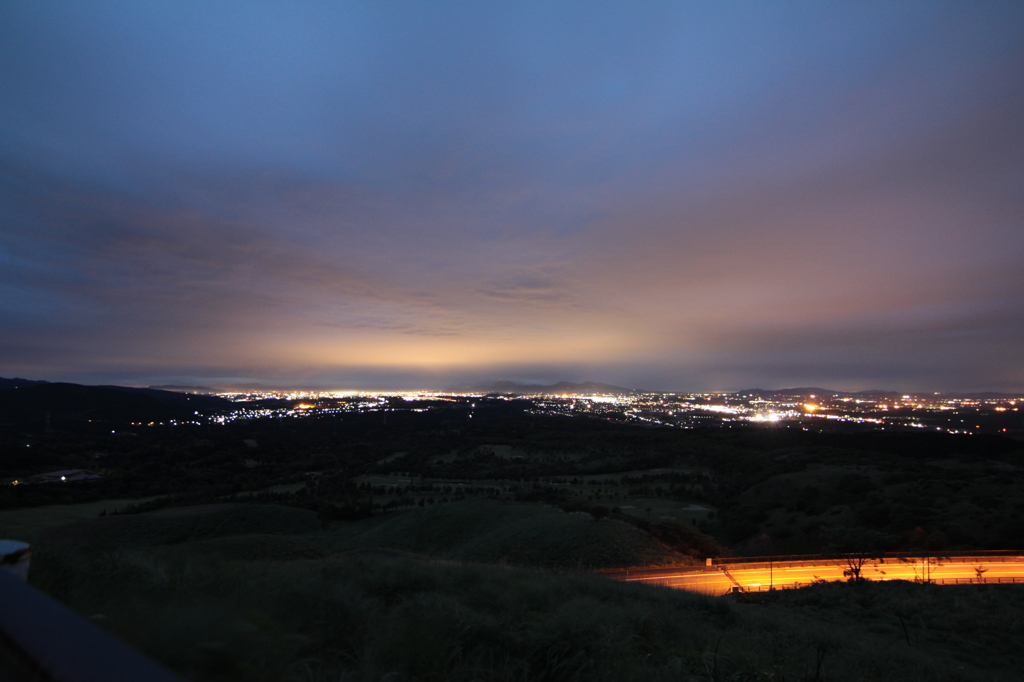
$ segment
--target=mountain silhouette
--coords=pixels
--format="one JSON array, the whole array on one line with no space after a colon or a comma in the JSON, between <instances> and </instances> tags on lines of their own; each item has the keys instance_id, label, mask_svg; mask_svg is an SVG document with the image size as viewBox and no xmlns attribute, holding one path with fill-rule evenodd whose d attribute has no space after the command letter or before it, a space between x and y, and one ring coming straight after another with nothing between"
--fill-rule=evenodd
<instances>
[{"instance_id":1,"label":"mountain silhouette","mask_svg":"<svg viewBox=\"0 0 1024 682\"><path fill-rule=\"evenodd\" d=\"M205 414L230 407L230 401L213 396L201 396L151 389L114 386L91 386L58 382L34 382L17 379L0 379L0 423L15 424L31 428L49 423L56 426L72 423L102 422L122 425L134 422L156 422L172 420L186 420L198 413Z\"/></svg>"},{"instance_id":2,"label":"mountain silhouette","mask_svg":"<svg viewBox=\"0 0 1024 682\"><path fill-rule=\"evenodd\" d=\"M453 389L454 392L495 393L518 395L626 395L636 394L635 390L597 382L591 382L575 383L564 381L549 385L537 384L522 384L506 380L500 380L487 384Z\"/></svg>"}]
</instances>

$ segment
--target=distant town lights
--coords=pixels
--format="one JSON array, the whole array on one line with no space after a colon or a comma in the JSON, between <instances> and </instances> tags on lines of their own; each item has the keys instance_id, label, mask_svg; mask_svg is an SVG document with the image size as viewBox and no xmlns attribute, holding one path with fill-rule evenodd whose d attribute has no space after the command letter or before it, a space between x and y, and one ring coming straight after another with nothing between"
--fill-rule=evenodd
<instances>
[{"instance_id":1,"label":"distant town lights","mask_svg":"<svg viewBox=\"0 0 1024 682\"><path fill-rule=\"evenodd\" d=\"M749 418L750 420L756 422L778 422L782 420L782 415L778 413L758 413Z\"/></svg>"}]
</instances>

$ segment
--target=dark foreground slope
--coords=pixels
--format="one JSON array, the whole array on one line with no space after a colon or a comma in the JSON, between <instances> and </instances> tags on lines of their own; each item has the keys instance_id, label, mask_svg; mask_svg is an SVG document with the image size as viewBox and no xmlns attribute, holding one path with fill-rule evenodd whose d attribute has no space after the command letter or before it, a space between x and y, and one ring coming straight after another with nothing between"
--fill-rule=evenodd
<instances>
[{"instance_id":1,"label":"dark foreground slope","mask_svg":"<svg viewBox=\"0 0 1024 682\"><path fill-rule=\"evenodd\" d=\"M501 401L487 410L481 398L471 420L464 405L423 413L400 410L319 418L140 428L132 433L54 431L30 436L0 428L0 462L11 477L75 466L97 467L104 478L92 492L106 496L171 494L135 509L154 512L100 518L37 538L32 581L193 680L679 679L684 680L1016 680L1022 665L1019 617L1024 602L1021 586L827 585L750 602L699 597L665 589L609 583L585 572L590 568L700 559L718 546L702 530L742 553L821 551L830 538L870 531L894 548L1018 547L1024 456L1019 442L999 438L873 434L810 434L797 429L687 431L531 415L518 402ZM14 507L86 487L17 486L0 496Z\"/></svg>"},{"instance_id":2,"label":"dark foreground slope","mask_svg":"<svg viewBox=\"0 0 1024 682\"><path fill-rule=\"evenodd\" d=\"M312 512L272 506L233 505L174 510L94 522L40 538L32 572L32 582L191 680L808 680L1015 680L1024 661L1019 641L1019 615L1024 607L1024 585L941 587L911 584L825 585L748 601L705 597L665 588L617 583L593 575L429 558L386 551L343 551L366 541L418 543L441 557L487 539L439 513L396 515L389 525L342 524L322 529ZM589 522L595 529L611 522Z\"/></svg>"},{"instance_id":3,"label":"dark foreground slope","mask_svg":"<svg viewBox=\"0 0 1024 682\"><path fill-rule=\"evenodd\" d=\"M647 530L663 522L688 526L740 554L795 554L827 552L836 535L865 530L885 539L886 550L1024 549L1024 442L1004 437L919 433L811 433L795 427L700 429L660 429L589 418L558 418L530 413L530 402L478 399L416 412L399 399L382 411L352 412L296 418L237 420L228 424L140 425L124 429L91 424L75 429L53 417L53 430L46 430L43 402L23 401L40 427L34 431L6 426L0 409L0 480L23 480L53 470L80 468L98 471L103 480L76 486L0 486L0 508L165 495L167 505L222 501L236 495L316 510L340 519L474 497L540 501L559 507L629 521ZM695 541L692 556L713 556L713 548ZM45 384L1 391L7 394L56 388ZM113 402L124 398L117 392L104 394ZM92 418L89 411L78 411L78 420ZM146 402L153 396L124 394ZM172 408L158 403L152 410Z\"/></svg>"},{"instance_id":4,"label":"dark foreground slope","mask_svg":"<svg viewBox=\"0 0 1024 682\"><path fill-rule=\"evenodd\" d=\"M465 500L350 522L322 523L313 511L275 505L227 504L165 509L150 513L107 516L53 529L34 539L37 545L48 546L56 544L89 552L185 545L192 547L196 553L233 560L272 558L318 558L378 549L407 553L425 558L505 564L540 568L589 570L629 565L684 563L688 560L632 525L612 520L595 521L589 514L567 513L547 505L486 500Z\"/></svg>"},{"instance_id":5,"label":"dark foreground slope","mask_svg":"<svg viewBox=\"0 0 1024 682\"><path fill-rule=\"evenodd\" d=\"M100 422L121 425L191 419L197 412L206 413L230 406L230 402L217 397L151 389L111 386L90 386L68 383L26 382L22 380L4 380L0 385L0 424L27 430L66 428L90 422Z\"/></svg>"}]
</instances>

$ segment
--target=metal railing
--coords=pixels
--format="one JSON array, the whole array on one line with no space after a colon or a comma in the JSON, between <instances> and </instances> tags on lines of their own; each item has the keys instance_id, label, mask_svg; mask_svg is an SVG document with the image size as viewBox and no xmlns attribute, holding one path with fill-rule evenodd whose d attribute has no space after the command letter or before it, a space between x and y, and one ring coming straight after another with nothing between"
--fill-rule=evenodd
<instances>
[{"instance_id":1,"label":"metal railing","mask_svg":"<svg viewBox=\"0 0 1024 682\"><path fill-rule=\"evenodd\" d=\"M0 680L43 682L183 682L179 678L114 637L46 595L33 588L8 571L0 569Z\"/></svg>"},{"instance_id":2,"label":"metal railing","mask_svg":"<svg viewBox=\"0 0 1024 682\"><path fill-rule=\"evenodd\" d=\"M724 566L739 568L796 567L818 565L824 562L842 561L846 556L857 556L852 554L811 554L716 558L710 559L707 564L664 566L645 568L636 567L612 569L600 569L594 572L611 577L646 574L654 576L660 573L696 573L718 571ZM1024 560L1024 550L979 550L936 553L914 552L890 552L877 554L877 558L870 558L869 563L883 563L890 562L911 563L924 560L932 560L940 563L973 563L977 560L983 558L985 563L995 563L1018 562Z\"/></svg>"},{"instance_id":3,"label":"metal railing","mask_svg":"<svg viewBox=\"0 0 1024 682\"><path fill-rule=\"evenodd\" d=\"M1017 557L1024 556L1024 550L963 550L941 551L922 550L878 553L878 557L888 559L907 559L938 558L954 560L959 557L985 557L990 561L997 561L999 557ZM808 554L804 555L779 555L720 557L713 559L713 565L752 564L762 564L786 562L818 562L831 559L843 555L817 554Z\"/></svg>"},{"instance_id":4,"label":"metal railing","mask_svg":"<svg viewBox=\"0 0 1024 682\"><path fill-rule=\"evenodd\" d=\"M728 576L728 570L773 570L780 571L791 568L814 567L829 563L841 566L845 555L798 555L799 561L791 555L782 559L774 557L746 557L744 561L734 560L724 564L716 563L712 564L649 568L607 569L599 570L595 572L611 579L656 583L684 575L692 576L724 572ZM891 553L882 558L868 560L864 566L874 568L887 564L914 564L925 561L930 573L924 581L938 584L977 583L977 579L941 578L930 575L931 570L950 564L973 564L981 562L985 565L1024 562L1024 554L1019 550L1000 550L970 555L964 554L957 556L908 553ZM1009 577L999 578L994 576L979 581L983 583L1008 582L1024 582L1024 578ZM811 583L801 583L796 586L804 586Z\"/></svg>"},{"instance_id":5,"label":"metal railing","mask_svg":"<svg viewBox=\"0 0 1024 682\"><path fill-rule=\"evenodd\" d=\"M888 579L871 578L868 582L893 582L897 581L927 584L940 584L944 585L967 584L971 585L1024 583L1024 577L993 577L980 579L972 578L933 578L926 580ZM777 586L759 585L745 585L739 589L733 588L733 591L744 592L761 592L797 589L815 584L814 582L796 582ZM827 581L831 582L843 582L841 581Z\"/></svg>"}]
</instances>

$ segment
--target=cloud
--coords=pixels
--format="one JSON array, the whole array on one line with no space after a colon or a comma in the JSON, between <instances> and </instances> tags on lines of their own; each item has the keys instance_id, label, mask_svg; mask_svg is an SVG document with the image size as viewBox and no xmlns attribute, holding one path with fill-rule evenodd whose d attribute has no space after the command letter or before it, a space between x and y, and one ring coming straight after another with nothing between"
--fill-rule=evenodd
<instances>
[{"instance_id":1,"label":"cloud","mask_svg":"<svg viewBox=\"0 0 1024 682\"><path fill-rule=\"evenodd\" d=\"M737 15L725 9L655 6L625 12L603 7L571 21L558 6L403 7L371 3L297 9L273 3L256 12L197 4L84 10L45 4L13 8L0 31L0 317L7 366L40 376L300 376L309 378L505 376L650 381L664 388L786 383L814 375L855 384L1001 385L1019 380L1024 364L1012 341L1021 332L1024 182L1023 14L1010 5L967 10L957 4L757 9Z\"/></svg>"}]
</instances>

